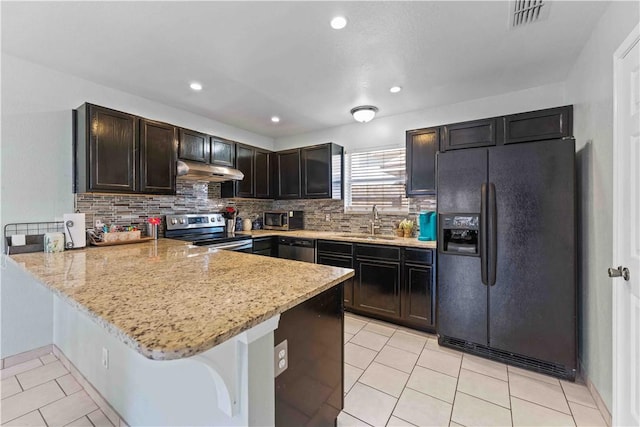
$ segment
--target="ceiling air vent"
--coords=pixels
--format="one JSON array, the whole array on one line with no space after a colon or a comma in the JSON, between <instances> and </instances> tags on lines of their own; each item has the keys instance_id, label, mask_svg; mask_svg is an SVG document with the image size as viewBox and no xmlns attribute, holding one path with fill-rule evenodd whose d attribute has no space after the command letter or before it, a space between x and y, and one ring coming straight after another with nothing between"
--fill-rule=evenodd
<instances>
[{"instance_id":1,"label":"ceiling air vent","mask_svg":"<svg viewBox=\"0 0 640 427\"><path fill-rule=\"evenodd\" d=\"M522 26L546 19L549 14L550 2L547 0L514 0L510 2L511 7L510 25L513 29Z\"/></svg>"}]
</instances>

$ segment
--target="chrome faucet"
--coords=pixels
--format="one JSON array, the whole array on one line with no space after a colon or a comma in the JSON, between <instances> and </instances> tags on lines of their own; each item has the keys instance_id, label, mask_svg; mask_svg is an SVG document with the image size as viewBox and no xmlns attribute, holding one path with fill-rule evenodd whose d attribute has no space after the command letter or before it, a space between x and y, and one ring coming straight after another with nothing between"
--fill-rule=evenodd
<instances>
[{"instance_id":1,"label":"chrome faucet","mask_svg":"<svg viewBox=\"0 0 640 427\"><path fill-rule=\"evenodd\" d=\"M376 225L379 220L379 213L376 205L374 204L372 208L372 216L370 222L370 226L371 236L375 235L375 231L376 229L380 229L380 225Z\"/></svg>"}]
</instances>

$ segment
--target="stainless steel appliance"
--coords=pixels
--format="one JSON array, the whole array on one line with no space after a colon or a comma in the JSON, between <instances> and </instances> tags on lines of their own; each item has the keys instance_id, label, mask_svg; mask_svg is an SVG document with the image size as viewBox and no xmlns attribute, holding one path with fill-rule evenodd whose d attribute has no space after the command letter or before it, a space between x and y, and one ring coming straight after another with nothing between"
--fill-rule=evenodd
<instances>
[{"instance_id":1,"label":"stainless steel appliance","mask_svg":"<svg viewBox=\"0 0 640 427\"><path fill-rule=\"evenodd\" d=\"M302 238L290 237L278 237L278 257L281 258L296 260L315 263L315 240Z\"/></svg>"},{"instance_id":2,"label":"stainless steel appliance","mask_svg":"<svg viewBox=\"0 0 640 427\"><path fill-rule=\"evenodd\" d=\"M264 213L263 217L264 229L279 230L295 230L304 228L303 211L269 211Z\"/></svg>"},{"instance_id":3,"label":"stainless steel appliance","mask_svg":"<svg viewBox=\"0 0 640 427\"><path fill-rule=\"evenodd\" d=\"M165 219L166 226L165 237L175 239L187 241L196 246L204 246L214 249L222 249L252 253L252 238L248 235L238 235L231 233L227 233L225 219L222 213L215 212L213 213L185 214L167 215Z\"/></svg>"},{"instance_id":4,"label":"stainless steel appliance","mask_svg":"<svg viewBox=\"0 0 640 427\"><path fill-rule=\"evenodd\" d=\"M244 175L240 170L223 166L213 165L190 161L182 160L177 160L177 178L180 179L215 182L236 181L244 179Z\"/></svg>"},{"instance_id":5,"label":"stainless steel appliance","mask_svg":"<svg viewBox=\"0 0 640 427\"><path fill-rule=\"evenodd\" d=\"M574 379L576 371L576 238L575 141L565 139L512 144L492 147L453 150L437 154L438 266L438 333L442 344L555 376Z\"/></svg>"}]
</instances>

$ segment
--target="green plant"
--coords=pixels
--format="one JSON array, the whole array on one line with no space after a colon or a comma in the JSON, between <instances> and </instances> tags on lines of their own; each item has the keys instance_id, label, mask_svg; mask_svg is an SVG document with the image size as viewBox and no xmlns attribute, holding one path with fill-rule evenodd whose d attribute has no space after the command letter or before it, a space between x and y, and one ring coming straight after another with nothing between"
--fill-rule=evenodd
<instances>
[{"instance_id":1,"label":"green plant","mask_svg":"<svg viewBox=\"0 0 640 427\"><path fill-rule=\"evenodd\" d=\"M414 226L414 222L413 220L405 219L400 222L399 227L400 228L404 230L413 230Z\"/></svg>"}]
</instances>

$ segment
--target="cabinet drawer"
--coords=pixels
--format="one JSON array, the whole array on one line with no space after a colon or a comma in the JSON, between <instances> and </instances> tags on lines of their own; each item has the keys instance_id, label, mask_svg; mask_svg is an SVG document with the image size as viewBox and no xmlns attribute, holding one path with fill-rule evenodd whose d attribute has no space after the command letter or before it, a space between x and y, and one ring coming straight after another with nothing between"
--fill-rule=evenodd
<instances>
[{"instance_id":1,"label":"cabinet drawer","mask_svg":"<svg viewBox=\"0 0 640 427\"><path fill-rule=\"evenodd\" d=\"M433 264L433 253L431 249L421 249L405 248L405 262L413 263L428 264Z\"/></svg>"},{"instance_id":2,"label":"cabinet drawer","mask_svg":"<svg viewBox=\"0 0 640 427\"><path fill-rule=\"evenodd\" d=\"M317 243L317 249L318 253L323 253L343 254L348 256L352 256L353 252L353 244L349 243L333 241L329 241L319 240Z\"/></svg>"},{"instance_id":3,"label":"cabinet drawer","mask_svg":"<svg viewBox=\"0 0 640 427\"><path fill-rule=\"evenodd\" d=\"M443 126L443 151L449 150L496 145L496 119L486 119Z\"/></svg>"},{"instance_id":4,"label":"cabinet drawer","mask_svg":"<svg viewBox=\"0 0 640 427\"><path fill-rule=\"evenodd\" d=\"M392 261L400 261L400 248L398 247L372 245L356 244L355 248L357 257L360 258L366 257L367 258L375 258L387 260Z\"/></svg>"}]
</instances>

